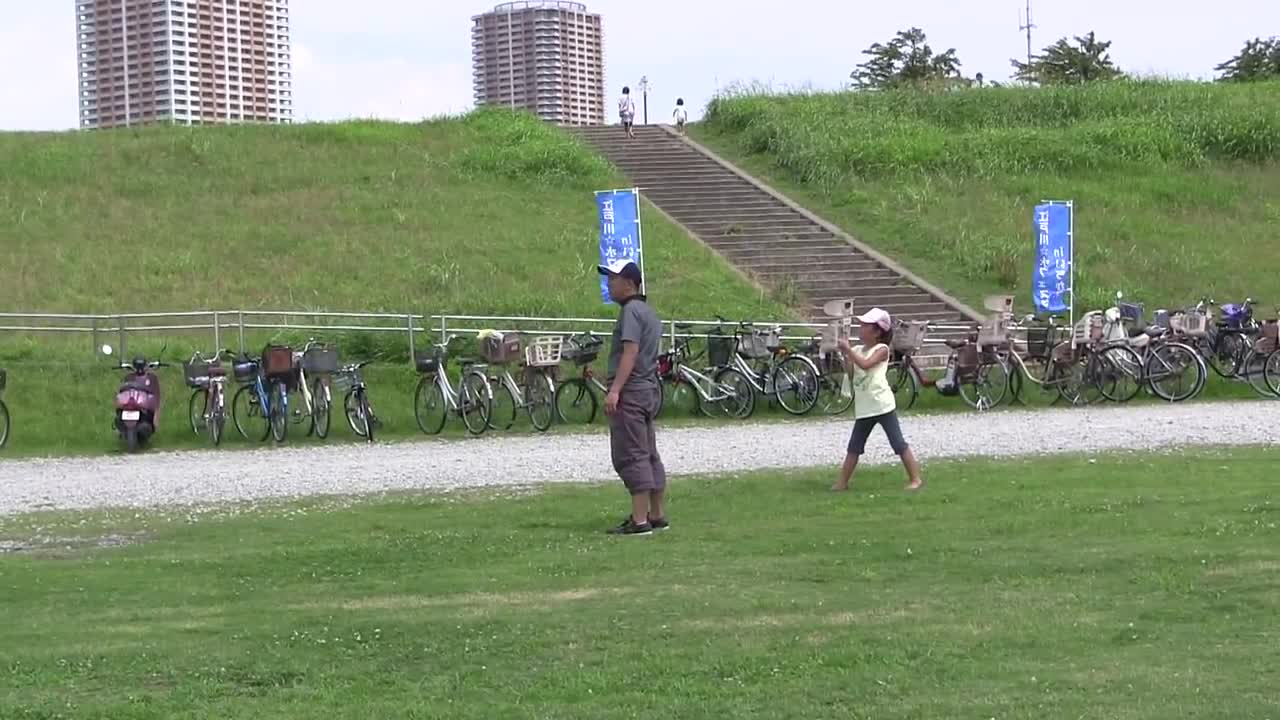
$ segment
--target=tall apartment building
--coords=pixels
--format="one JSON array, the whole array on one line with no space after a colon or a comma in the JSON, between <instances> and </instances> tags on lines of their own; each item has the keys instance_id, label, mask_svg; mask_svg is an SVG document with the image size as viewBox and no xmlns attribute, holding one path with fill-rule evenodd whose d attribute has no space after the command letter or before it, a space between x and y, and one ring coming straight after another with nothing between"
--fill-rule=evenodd
<instances>
[{"instance_id":1,"label":"tall apartment building","mask_svg":"<svg viewBox=\"0 0 1280 720\"><path fill-rule=\"evenodd\" d=\"M190 124L249 122L283 123L292 120L292 92L288 0L76 0L80 120L81 128L107 128L162 121Z\"/></svg>"},{"instance_id":2,"label":"tall apartment building","mask_svg":"<svg viewBox=\"0 0 1280 720\"><path fill-rule=\"evenodd\" d=\"M490 12L473 17L472 37L474 97L477 105L497 105L529 109L547 121L565 125L603 124L605 119L605 100L602 23L600 14L590 14L584 4L560 0L524 0L499 4Z\"/></svg>"}]
</instances>

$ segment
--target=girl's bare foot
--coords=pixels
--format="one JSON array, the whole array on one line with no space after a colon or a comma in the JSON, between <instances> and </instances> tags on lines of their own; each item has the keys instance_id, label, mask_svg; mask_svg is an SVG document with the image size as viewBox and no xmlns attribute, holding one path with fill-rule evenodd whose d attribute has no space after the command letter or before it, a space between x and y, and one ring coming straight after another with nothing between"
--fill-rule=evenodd
<instances>
[{"instance_id":1,"label":"girl's bare foot","mask_svg":"<svg viewBox=\"0 0 1280 720\"><path fill-rule=\"evenodd\" d=\"M849 490L849 483L836 482L830 489L834 492L841 492Z\"/></svg>"},{"instance_id":2,"label":"girl's bare foot","mask_svg":"<svg viewBox=\"0 0 1280 720\"><path fill-rule=\"evenodd\" d=\"M916 491L921 489L924 487L924 483L923 479L918 479L911 481L906 485L905 489L909 491Z\"/></svg>"}]
</instances>

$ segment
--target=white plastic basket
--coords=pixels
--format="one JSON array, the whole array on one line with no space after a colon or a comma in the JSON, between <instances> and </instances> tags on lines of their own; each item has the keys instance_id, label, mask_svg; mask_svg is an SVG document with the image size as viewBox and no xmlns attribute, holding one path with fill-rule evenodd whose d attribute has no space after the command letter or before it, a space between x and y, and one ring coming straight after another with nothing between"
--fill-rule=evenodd
<instances>
[{"instance_id":1,"label":"white plastic basket","mask_svg":"<svg viewBox=\"0 0 1280 720\"><path fill-rule=\"evenodd\" d=\"M560 365L563 357L564 336L560 335L553 336L540 336L533 339L525 348L526 364L531 367L548 367Z\"/></svg>"},{"instance_id":2,"label":"white plastic basket","mask_svg":"<svg viewBox=\"0 0 1280 720\"><path fill-rule=\"evenodd\" d=\"M1193 337L1203 337L1207 335L1208 325L1208 319L1207 314L1196 312L1174 314L1170 319L1170 327L1175 333Z\"/></svg>"},{"instance_id":3,"label":"white plastic basket","mask_svg":"<svg viewBox=\"0 0 1280 720\"><path fill-rule=\"evenodd\" d=\"M893 339L893 349L898 352L912 353L917 352L922 348L927 331L928 323L924 321L912 321L900 324L895 331Z\"/></svg>"}]
</instances>

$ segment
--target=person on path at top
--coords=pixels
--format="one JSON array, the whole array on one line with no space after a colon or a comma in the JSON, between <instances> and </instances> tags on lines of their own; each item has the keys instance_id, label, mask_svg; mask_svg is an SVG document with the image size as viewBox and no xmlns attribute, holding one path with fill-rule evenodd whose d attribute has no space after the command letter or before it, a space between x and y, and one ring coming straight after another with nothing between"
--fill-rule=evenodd
<instances>
[{"instance_id":1,"label":"person on path at top","mask_svg":"<svg viewBox=\"0 0 1280 720\"><path fill-rule=\"evenodd\" d=\"M879 308L874 308L857 318L860 344L851 347L848 340L841 339L837 345L849 368L854 392L855 422L847 448L847 453L837 481L831 488L835 491L849 490L851 480L872 429L878 425L884 430L893 451L899 456L908 476L907 490L920 490L924 485L919 462L903 436L896 411L896 398L887 378L893 331L892 319L888 312Z\"/></svg>"},{"instance_id":2,"label":"person on path at top","mask_svg":"<svg viewBox=\"0 0 1280 720\"><path fill-rule=\"evenodd\" d=\"M633 126L636 109L634 101L630 94L630 88L624 86L621 97L619 101L619 116L625 132L629 138L635 138Z\"/></svg>"},{"instance_id":3,"label":"person on path at top","mask_svg":"<svg viewBox=\"0 0 1280 720\"><path fill-rule=\"evenodd\" d=\"M687 111L684 106L684 100L681 98L676 101L676 107L673 116L677 130L681 135L685 135L685 125L687 121Z\"/></svg>"}]
</instances>

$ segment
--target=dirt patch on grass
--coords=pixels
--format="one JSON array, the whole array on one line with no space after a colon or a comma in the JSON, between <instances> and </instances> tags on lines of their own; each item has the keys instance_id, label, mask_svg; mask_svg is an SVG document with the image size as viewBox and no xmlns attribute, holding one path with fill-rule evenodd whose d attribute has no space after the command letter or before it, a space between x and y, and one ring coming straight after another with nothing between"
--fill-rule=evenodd
<instances>
[{"instance_id":1,"label":"dirt patch on grass","mask_svg":"<svg viewBox=\"0 0 1280 720\"><path fill-rule=\"evenodd\" d=\"M338 609L350 611L379 610L400 610L426 608L455 608L478 609L510 606L533 607L553 607L602 597L618 595L626 591L621 588L581 588L561 591L525 591L502 593L471 593L448 595L382 595L324 603L312 603L297 607L304 609Z\"/></svg>"},{"instance_id":2,"label":"dirt patch on grass","mask_svg":"<svg viewBox=\"0 0 1280 720\"><path fill-rule=\"evenodd\" d=\"M900 607L831 613L799 613L765 614L694 619L682 621L680 625L685 629L711 631L755 629L760 628L783 628L820 626L829 627L888 624L915 617L919 608Z\"/></svg>"},{"instance_id":3,"label":"dirt patch on grass","mask_svg":"<svg viewBox=\"0 0 1280 720\"><path fill-rule=\"evenodd\" d=\"M1206 571L1207 575L1215 577L1232 577L1236 578L1280 573L1280 560L1272 559L1259 559L1211 568Z\"/></svg>"},{"instance_id":4,"label":"dirt patch on grass","mask_svg":"<svg viewBox=\"0 0 1280 720\"><path fill-rule=\"evenodd\" d=\"M116 548L139 544L148 538L147 533L110 533L96 536L71 536L67 537L39 535L26 539L0 539L0 555L13 554L28 554L55 557L65 556L88 550Z\"/></svg>"}]
</instances>

